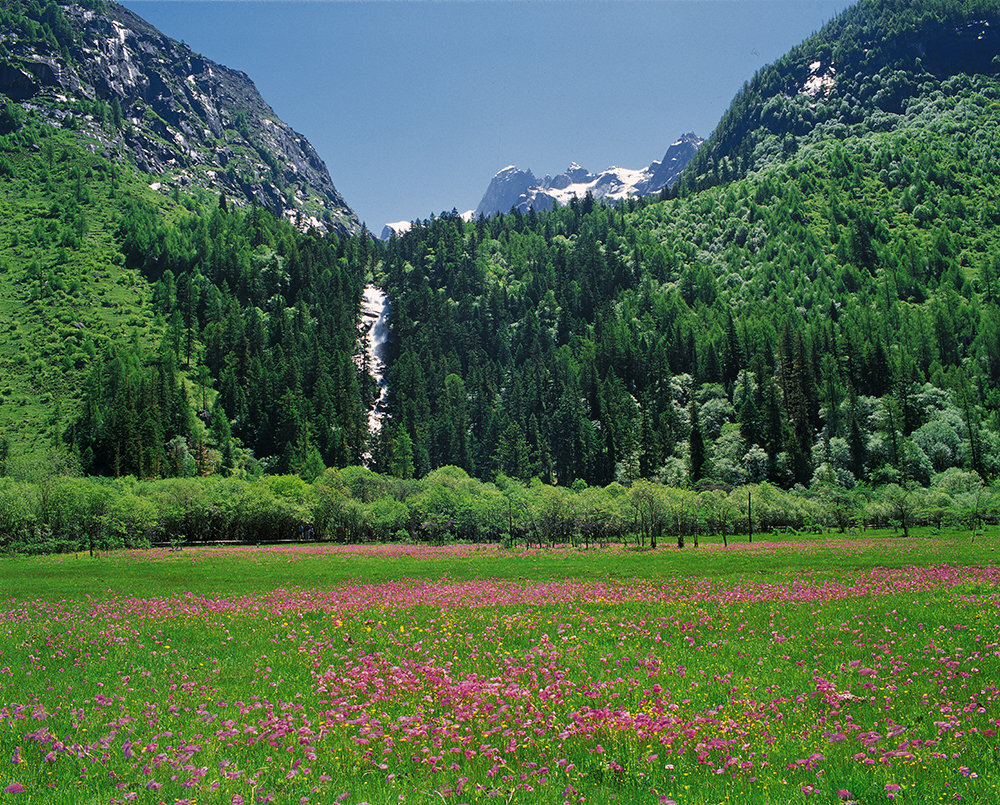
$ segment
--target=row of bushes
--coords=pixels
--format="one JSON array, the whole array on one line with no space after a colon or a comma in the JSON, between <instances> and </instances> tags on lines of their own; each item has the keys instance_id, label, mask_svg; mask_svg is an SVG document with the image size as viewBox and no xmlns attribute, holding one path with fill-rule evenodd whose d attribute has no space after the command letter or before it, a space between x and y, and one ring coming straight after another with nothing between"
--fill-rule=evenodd
<instances>
[{"instance_id":1,"label":"row of bushes","mask_svg":"<svg viewBox=\"0 0 1000 805\"><path fill-rule=\"evenodd\" d=\"M631 541L655 545L658 540L741 535L764 532L898 526L906 532L914 525L979 527L1000 520L1000 485L985 485L975 473L952 469L935 477L930 488L909 488L894 484L876 489L848 489L825 483L786 491L765 483L734 488L679 489L641 481L627 488L616 483L601 487L525 484L500 476L495 483L482 483L455 467L443 467L418 480L400 480L357 467L326 470L312 485L295 476L183 478L151 481L53 476L34 481L0 477L0 549L4 552L55 552L139 547L168 542L202 543L213 542L260 543L310 537L322 541L363 542L402 540L590 544Z\"/></svg>"}]
</instances>

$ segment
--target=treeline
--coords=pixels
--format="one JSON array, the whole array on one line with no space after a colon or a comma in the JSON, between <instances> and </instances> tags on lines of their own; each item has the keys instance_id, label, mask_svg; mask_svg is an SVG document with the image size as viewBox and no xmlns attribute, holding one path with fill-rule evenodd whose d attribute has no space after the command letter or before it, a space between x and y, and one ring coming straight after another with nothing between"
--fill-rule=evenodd
<instances>
[{"instance_id":1,"label":"treeline","mask_svg":"<svg viewBox=\"0 0 1000 805\"><path fill-rule=\"evenodd\" d=\"M454 464L483 479L503 474L566 485L579 478L593 485L649 479L673 486L708 480L730 485L767 481L786 488L828 478L845 487L913 482L928 486L935 474L956 467L994 478L1000 468L1000 259L998 137L1000 86L993 78L961 76L940 85L892 131L818 143L784 163L744 179L667 202L627 201L612 209L585 199L543 214L514 214L468 223L451 214L432 220L388 244L384 272L393 307L389 382L391 419L376 455L378 470L417 477L440 465Z\"/></svg>"},{"instance_id":2,"label":"treeline","mask_svg":"<svg viewBox=\"0 0 1000 805\"><path fill-rule=\"evenodd\" d=\"M851 535L866 527L909 529L919 525L968 529L973 536L983 525L1000 523L1000 486L985 486L975 474L954 469L937 476L929 489L893 486L849 490L824 482L805 492L788 492L766 483L734 488L681 489L640 481L628 488L616 483L591 488L581 481L568 488L533 482L526 484L501 476L496 483L482 483L455 467L443 467L417 481L376 474L360 466L326 471L310 485L297 476L274 475L249 478L217 477L140 481L131 476L115 479L54 476L32 481L0 476L0 553L97 551L165 544L199 544L221 542L252 544L309 539L338 543L413 541L437 543L458 540L480 543L588 546L610 544L697 546L700 538L710 536L721 541L777 532L817 532L832 529Z\"/></svg>"}]
</instances>

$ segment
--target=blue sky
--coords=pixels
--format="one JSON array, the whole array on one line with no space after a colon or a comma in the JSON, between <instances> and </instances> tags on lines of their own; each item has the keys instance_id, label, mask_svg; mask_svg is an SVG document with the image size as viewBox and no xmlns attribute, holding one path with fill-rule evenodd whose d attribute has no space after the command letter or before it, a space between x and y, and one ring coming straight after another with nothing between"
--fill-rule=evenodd
<instances>
[{"instance_id":1,"label":"blue sky","mask_svg":"<svg viewBox=\"0 0 1000 805\"><path fill-rule=\"evenodd\" d=\"M612 165L638 169L663 156L670 143L687 130L706 138L744 81L823 25L850 3L830 0L624 0L466 1L384 0L380 2L209 2L205 0L125 0L125 5L169 35L215 61L247 72L280 117L308 138L326 162L334 182L349 204L377 235L385 222L421 218L446 210L475 208L494 173L512 163L540 175L560 172L573 160L596 172Z\"/></svg>"}]
</instances>

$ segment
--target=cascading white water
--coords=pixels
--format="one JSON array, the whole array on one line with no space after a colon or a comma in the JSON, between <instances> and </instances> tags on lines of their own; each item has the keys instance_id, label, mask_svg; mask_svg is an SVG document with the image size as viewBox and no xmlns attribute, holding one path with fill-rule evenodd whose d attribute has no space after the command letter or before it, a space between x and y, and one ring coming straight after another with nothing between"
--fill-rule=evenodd
<instances>
[{"instance_id":1,"label":"cascading white water","mask_svg":"<svg viewBox=\"0 0 1000 805\"><path fill-rule=\"evenodd\" d=\"M386 414L388 387L386 377L385 351L389 333L388 321L390 310L388 298L383 290L373 285L367 285L364 289L361 311L361 325L367 369L375 379L379 390L379 396L368 414L369 433L373 437L380 431Z\"/></svg>"}]
</instances>

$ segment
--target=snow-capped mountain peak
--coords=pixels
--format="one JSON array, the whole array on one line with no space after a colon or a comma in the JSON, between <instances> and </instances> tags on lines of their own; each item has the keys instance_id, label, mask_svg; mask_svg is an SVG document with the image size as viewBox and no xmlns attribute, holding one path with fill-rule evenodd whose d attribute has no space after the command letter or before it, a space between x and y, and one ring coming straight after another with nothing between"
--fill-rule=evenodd
<instances>
[{"instance_id":1,"label":"snow-capped mountain peak","mask_svg":"<svg viewBox=\"0 0 1000 805\"><path fill-rule=\"evenodd\" d=\"M413 227L411 221L399 221L385 224L379 238L383 240L388 240L394 235L401 236L407 232Z\"/></svg>"},{"instance_id":2,"label":"snow-capped mountain peak","mask_svg":"<svg viewBox=\"0 0 1000 805\"><path fill-rule=\"evenodd\" d=\"M509 164L495 173L477 208L460 214L462 220L469 221L481 216L489 216L517 209L522 212L533 209L539 212L550 209L557 204L568 205L574 197L582 199L589 193L595 198L616 202L625 198L652 195L673 184L704 140L689 132L672 143L661 160L655 160L648 166L638 170L612 166L595 175L576 162L571 162L563 173L537 178L532 171ZM387 240L393 235L401 236L412 228L411 222L402 221L386 224L381 234L382 239Z\"/></svg>"},{"instance_id":3,"label":"snow-capped mountain peak","mask_svg":"<svg viewBox=\"0 0 1000 805\"><path fill-rule=\"evenodd\" d=\"M662 160L654 161L646 168L635 170L618 167L610 167L595 175L575 162L571 162L565 172L538 180L530 170L522 170L513 165L504 168L496 173L476 210L476 214L488 216L516 209L523 212L533 208L537 211L548 210L556 204L567 205L574 197L582 198L589 192L594 198L615 201L631 196L642 196L657 193L674 182L703 141L690 132L672 143Z\"/></svg>"}]
</instances>

